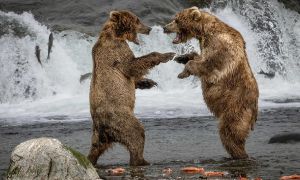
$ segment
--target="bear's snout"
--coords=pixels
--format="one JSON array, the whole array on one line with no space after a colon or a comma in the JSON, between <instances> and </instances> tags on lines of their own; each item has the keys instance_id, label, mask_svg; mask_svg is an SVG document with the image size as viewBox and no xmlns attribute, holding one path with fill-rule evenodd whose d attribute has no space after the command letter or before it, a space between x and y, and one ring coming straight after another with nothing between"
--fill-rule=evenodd
<instances>
[{"instance_id":1,"label":"bear's snout","mask_svg":"<svg viewBox=\"0 0 300 180\"><path fill-rule=\"evenodd\" d=\"M172 22L168 24L163 27L164 33L168 33L166 34L172 33L179 32L179 29L177 23L174 22L176 21L172 21Z\"/></svg>"},{"instance_id":2,"label":"bear's snout","mask_svg":"<svg viewBox=\"0 0 300 180\"><path fill-rule=\"evenodd\" d=\"M143 34L149 35L149 34L152 29L152 28L145 25L142 25L141 27L137 29L137 32Z\"/></svg>"},{"instance_id":3,"label":"bear's snout","mask_svg":"<svg viewBox=\"0 0 300 180\"><path fill-rule=\"evenodd\" d=\"M164 27L163 28L164 33L171 33L171 32L166 26Z\"/></svg>"},{"instance_id":4,"label":"bear's snout","mask_svg":"<svg viewBox=\"0 0 300 180\"><path fill-rule=\"evenodd\" d=\"M146 34L148 34L149 35L152 29L151 27L147 27Z\"/></svg>"}]
</instances>

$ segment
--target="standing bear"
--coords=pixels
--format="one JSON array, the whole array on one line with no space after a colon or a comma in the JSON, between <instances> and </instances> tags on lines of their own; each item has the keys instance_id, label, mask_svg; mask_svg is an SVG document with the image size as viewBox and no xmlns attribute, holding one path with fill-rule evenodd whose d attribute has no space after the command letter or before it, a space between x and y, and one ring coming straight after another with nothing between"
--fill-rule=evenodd
<instances>
[{"instance_id":1,"label":"standing bear","mask_svg":"<svg viewBox=\"0 0 300 180\"><path fill-rule=\"evenodd\" d=\"M178 78L185 78L191 75L194 75L200 78L205 102L210 110L219 120L219 134L224 147L231 156L235 159L247 158L248 156L245 150L245 142L251 128L252 130L257 119L258 107L258 100L259 92L257 83L252 72L248 61L243 38L239 32L221 21L216 17L206 12L200 10L196 7L192 7L184 10L176 15L174 20L163 28L166 33L176 33L176 37L173 42L174 44L183 43L192 38L198 39L200 43L201 54L193 53L177 57L175 60L180 63L186 64L183 72L178 75Z\"/></svg>"},{"instance_id":2,"label":"standing bear","mask_svg":"<svg viewBox=\"0 0 300 180\"><path fill-rule=\"evenodd\" d=\"M92 76L90 88L90 111L93 122L93 126L90 152L88 158L94 166L101 155L115 143L120 143L125 146L130 153L130 165L145 165L149 164L144 159L143 155L145 138L144 127L134 115L135 95L136 82L142 80L144 75L146 75L150 69L162 62L166 62L174 57L175 53L168 53L162 54L157 52L153 52L142 57L136 58L125 40L138 44L137 33L148 34L152 28L143 25L137 16L127 11L112 11L108 20L104 25L99 38L92 50L93 64Z\"/></svg>"}]
</instances>

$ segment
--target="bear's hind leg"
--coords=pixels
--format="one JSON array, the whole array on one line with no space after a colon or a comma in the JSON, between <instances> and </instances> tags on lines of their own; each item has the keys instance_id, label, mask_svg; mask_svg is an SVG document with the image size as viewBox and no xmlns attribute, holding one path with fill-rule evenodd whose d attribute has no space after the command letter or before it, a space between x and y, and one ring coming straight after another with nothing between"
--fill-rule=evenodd
<instances>
[{"instance_id":1,"label":"bear's hind leg","mask_svg":"<svg viewBox=\"0 0 300 180\"><path fill-rule=\"evenodd\" d=\"M87 157L93 165L96 165L98 159L100 155L99 148L100 144L99 139L99 133L93 126L93 130L91 140L91 146L90 151Z\"/></svg>"},{"instance_id":2,"label":"bear's hind leg","mask_svg":"<svg viewBox=\"0 0 300 180\"><path fill-rule=\"evenodd\" d=\"M145 135L143 126L140 123L134 116L127 117L126 122L127 123L123 123L121 128L120 129L120 133L118 136L118 141L125 146L128 150L130 154L130 165L133 166L140 166L149 165L149 163L144 159L143 155L144 151Z\"/></svg>"},{"instance_id":3,"label":"bear's hind leg","mask_svg":"<svg viewBox=\"0 0 300 180\"><path fill-rule=\"evenodd\" d=\"M244 119L242 119L246 117L240 117L240 119L236 117L231 117L227 115L224 116L224 117L220 119L220 124L219 131L220 137L224 147L229 154L230 154L232 158L237 159L244 159L248 158L245 148L246 139L251 128L250 122L250 118L248 121L248 118Z\"/></svg>"},{"instance_id":4,"label":"bear's hind leg","mask_svg":"<svg viewBox=\"0 0 300 180\"><path fill-rule=\"evenodd\" d=\"M97 147L93 146L93 143L91 148L90 150L90 154L89 152L88 158L93 165L96 165L97 163L98 158L108 149L112 146L112 143L108 143L106 144L102 144L102 145Z\"/></svg>"},{"instance_id":5,"label":"bear's hind leg","mask_svg":"<svg viewBox=\"0 0 300 180\"><path fill-rule=\"evenodd\" d=\"M91 140L91 146L90 151L88 157L88 158L93 165L96 165L99 157L100 156L109 148L112 146L112 143L110 142L101 143L100 140L100 135L99 128L96 128L93 124L93 132Z\"/></svg>"}]
</instances>

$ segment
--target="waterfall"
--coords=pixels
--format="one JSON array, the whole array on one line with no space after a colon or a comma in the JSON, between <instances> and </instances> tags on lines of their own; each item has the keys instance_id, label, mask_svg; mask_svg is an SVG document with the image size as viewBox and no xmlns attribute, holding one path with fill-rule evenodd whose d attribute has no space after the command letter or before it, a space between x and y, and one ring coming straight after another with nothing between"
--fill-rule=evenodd
<instances>
[{"instance_id":1,"label":"waterfall","mask_svg":"<svg viewBox=\"0 0 300 180\"><path fill-rule=\"evenodd\" d=\"M54 32L54 41L50 60L47 60L48 39L50 31L46 26L36 20L31 13L27 12L20 14L0 11L0 69L0 118L29 117L70 116L85 117L89 116L89 104L88 100L89 86L89 80L82 83L79 82L80 75L91 71L92 67L91 49L97 38L78 32L70 30L59 32ZM250 64L258 82L260 91L260 108L283 106L299 106L300 92L300 15L295 12L285 9L283 5L275 1L260 0L256 1L245 0L235 1L226 1L218 0L213 3L209 9L205 9L218 17L223 21L241 32L245 40ZM200 82L194 76L183 80L178 79L177 76L184 66L171 61L154 68L147 76L158 83L158 87L148 90L137 90L136 113L139 117L181 117L210 115L202 98ZM200 52L199 43L194 39L185 44L173 45L172 41L173 35L166 35L160 26L154 26L149 36L139 34L140 46L128 43L136 56L141 56L153 51L164 52L174 52L181 54L193 51ZM35 53L35 46L40 46L42 66L38 63ZM267 78L261 74L257 73L262 71L275 74L274 78Z\"/></svg>"}]
</instances>

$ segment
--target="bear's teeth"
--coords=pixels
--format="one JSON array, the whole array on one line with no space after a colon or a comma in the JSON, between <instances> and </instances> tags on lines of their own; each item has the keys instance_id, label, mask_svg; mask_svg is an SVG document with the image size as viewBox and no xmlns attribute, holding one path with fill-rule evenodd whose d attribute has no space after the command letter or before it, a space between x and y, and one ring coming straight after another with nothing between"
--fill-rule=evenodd
<instances>
[{"instance_id":1,"label":"bear's teeth","mask_svg":"<svg viewBox=\"0 0 300 180\"><path fill-rule=\"evenodd\" d=\"M137 45L139 45L139 39L137 38L132 42L135 43Z\"/></svg>"},{"instance_id":2,"label":"bear's teeth","mask_svg":"<svg viewBox=\"0 0 300 180\"><path fill-rule=\"evenodd\" d=\"M173 41L173 43L178 43L180 40L180 35L178 34L176 34L176 37Z\"/></svg>"}]
</instances>

